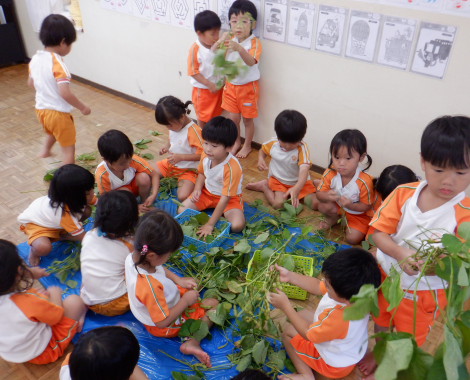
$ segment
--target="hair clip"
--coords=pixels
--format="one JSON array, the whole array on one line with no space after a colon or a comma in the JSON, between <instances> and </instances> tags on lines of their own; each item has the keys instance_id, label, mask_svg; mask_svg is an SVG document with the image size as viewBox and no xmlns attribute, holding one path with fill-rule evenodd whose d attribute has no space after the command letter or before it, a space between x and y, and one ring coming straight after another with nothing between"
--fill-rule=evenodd
<instances>
[{"instance_id":1,"label":"hair clip","mask_svg":"<svg viewBox=\"0 0 470 380\"><path fill-rule=\"evenodd\" d=\"M148 251L148 247L147 245L143 245L141 252L141 255L146 255Z\"/></svg>"},{"instance_id":2,"label":"hair clip","mask_svg":"<svg viewBox=\"0 0 470 380\"><path fill-rule=\"evenodd\" d=\"M107 234L104 232L102 232L100 228L97 228L97 235L98 237L105 236L106 238Z\"/></svg>"}]
</instances>

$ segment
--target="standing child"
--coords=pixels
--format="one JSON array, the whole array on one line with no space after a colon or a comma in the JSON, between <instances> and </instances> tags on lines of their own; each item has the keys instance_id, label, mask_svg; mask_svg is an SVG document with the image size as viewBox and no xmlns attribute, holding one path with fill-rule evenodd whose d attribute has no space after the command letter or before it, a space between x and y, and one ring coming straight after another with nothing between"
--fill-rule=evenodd
<instances>
[{"instance_id":1,"label":"standing child","mask_svg":"<svg viewBox=\"0 0 470 380\"><path fill-rule=\"evenodd\" d=\"M222 103L222 108L229 112L229 118L236 124L238 131L238 138L231 151L232 154L239 158L245 158L251 151L251 144L254 133L254 123L253 119L258 116L258 101L259 97L258 82L260 75L258 65L261 52L261 43L252 33L256 26L257 14L257 10L254 4L248 0L236 0L230 8L228 16L233 36L233 39L229 39L228 33L224 33L220 40L212 47L213 51L223 42L228 48L228 52L225 60L234 62L241 58L241 59L247 67L247 71L236 77L230 82L226 83L223 94ZM240 130L240 115L242 116L245 127L245 140L243 148L240 150L241 145Z\"/></svg>"},{"instance_id":2,"label":"standing child","mask_svg":"<svg viewBox=\"0 0 470 380\"><path fill-rule=\"evenodd\" d=\"M189 312L189 319L201 319L209 328L213 325L198 301L199 293L196 289L197 284L193 278L187 277L180 277L162 266L179 247L183 240L183 233L181 227L176 220L167 213L161 210L153 210L141 218L134 240L135 251L127 257L125 272L131 310L134 315L144 326L148 332L154 336L168 338L177 336L180 328L185 319L182 315L189 308L194 310ZM193 339L188 339L181 346L180 350L183 354L194 355L197 359L208 367L211 366L209 355L201 349L199 342ZM201 305L210 306L212 310L219 302L212 298L203 300Z\"/></svg>"},{"instance_id":3,"label":"standing child","mask_svg":"<svg viewBox=\"0 0 470 380\"><path fill-rule=\"evenodd\" d=\"M198 126L202 129L207 121L213 117L218 116L222 113L221 102L222 104L222 89L217 89L216 84L218 78L214 74L214 64L213 66L214 53L211 49L218 39L221 26L221 20L215 12L209 10L205 10L196 15L194 21L194 26L198 39L190 48L188 59L188 75L191 76L190 82L193 87L192 94L192 102L196 112Z\"/></svg>"},{"instance_id":4,"label":"standing child","mask_svg":"<svg viewBox=\"0 0 470 380\"><path fill-rule=\"evenodd\" d=\"M290 195L293 207L298 207L300 199L305 199L305 204L315 210L319 207L315 192L315 188L310 180L309 170L311 165L310 154L307 144L302 141L306 133L307 127L307 120L302 114L294 110L284 110L275 118L275 131L278 138L273 138L262 145L262 149L259 151L258 170L268 170L265 160L266 157L272 157L269 166L268 180L247 184L246 189L263 192L269 203L275 208L280 208Z\"/></svg>"},{"instance_id":5,"label":"standing child","mask_svg":"<svg viewBox=\"0 0 470 380\"><path fill-rule=\"evenodd\" d=\"M86 305L96 313L107 316L121 315L129 310L129 304L125 279L125 261L129 253L133 252L133 246L131 240L134 233L134 229L138 222L138 204L134 195L127 191L116 190L105 193L100 197L95 216L94 229L86 234L82 242L82 247L80 256L82 279L82 284L80 295Z\"/></svg>"},{"instance_id":6,"label":"standing child","mask_svg":"<svg viewBox=\"0 0 470 380\"><path fill-rule=\"evenodd\" d=\"M187 116L191 111L187 108L191 102L184 103L173 96L165 96L158 101L155 112L155 118L158 123L166 126L169 130L169 138L167 144L160 150L159 155L169 153L169 158L156 163L155 168L155 172L157 179L156 184L152 189L157 195L160 184L160 178L173 176L178 178L177 198L180 202L188 197L193 190L197 175L196 169L200 160L203 149L202 145L201 128L193 123L191 119Z\"/></svg>"},{"instance_id":7,"label":"standing child","mask_svg":"<svg viewBox=\"0 0 470 380\"><path fill-rule=\"evenodd\" d=\"M18 222L22 223L20 228L28 237L28 243L30 250L28 262L32 266L39 266L40 258L49 254L52 249L52 243L58 240L81 241L86 236L81 222L88 218L92 212L90 206L97 201L93 191L95 182L92 174L85 169L74 164L69 164L61 167L55 172L48 191L48 195L37 199L22 213L18 217Z\"/></svg>"},{"instance_id":8,"label":"standing child","mask_svg":"<svg viewBox=\"0 0 470 380\"><path fill-rule=\"evenodd\" d=\"M61 15L51 14L45 18L41 26L39 37L45 47L44 51L39 51L33 57L29 65L29 72L28 85L36 91L36 115L47 135L46 140L39 157L45 158L51 156L51 148L57 140L62 150L62 164L74 164L75 154L76 132L73 118L70 113L75 106L83 115L87 115L91 112L90 108L79 101L69 88L71 75L64 63L62 58L71 52L72 43L76 40L76 32L74 27L68 19Z\"/></svg>"},{"instance_id":9,"label":"standing child","mask_svg":"<svg viewBox=\"0 0 470 380\"><path fill-rule=\"evenodd\" d=\"M242 187L243 174L241 165L235 157L230 152L237 138L237 130L233 121L222 116L218 116L210 120L203 129L202 134L204 141L204 154L198 166L198 175L193 193L178 209L179 214L187 208L199 211L214 207L214 211L208 222L200 228L197 234L203 237L211 234L216 224L222 215L231 223L231 232L239 232L245 227L245 220L243 212Z\"/></svg>"},{"instance_id":10,"label":"standing child","mask_svg":"<svg viewBox=\"0 0 470 380\"><path fill-rule=\"evenodd\" d=\"M318 210L326 216L326 220L320 223L320 228L327 228L335 225L340 217L341 211L345 212L348 227L346 229L346 241L350 244L357 244L363 240L368 230L368 226L371 218L365 213L371 208L372 200L373 178L361 170L359 165L367 156L368 164L364 170L368 170L372 163L372 159L367 153L367 142L365 137L359 130L348 129L340 132L335 135L330 145L330 153L331 157L329 167L325 172L317 190Z\"/></svg>"},{"instance_id":11,"label":"standing child","mask_svg":"<svg viewBox=\"0 0 470 380\"><path fill-rule=\"evenodd\" d=\"M434 321L447 304L445 293L446 282L434 275L429 274L421 277L416 285L419 273L416 269L423 265L412 257L417 251L407 242L416 242L416 246L420 245L419 240L428 239L432 231L447 231L455 235L460 223L470 221L470 199L464 194L470 183L470 118L461 116L455 117L445 116L432 121L424 130L421 141L421 167L425 174L426 180L397 187L384 201L372 220L371 225L374 229L373 240L377 247L377 259L383 272L383 278L390 273L393 266L401 273L401 286L404 292L412 285L414 286L401 301L397 309L387 310L389 305L380 290L378 296L379 316L374 319L376 332L388 331L390 325L400 332L413 333L414 303L412 295L417 284L416 302L419 302L416 312L415 338L418 347L424 343ZM371 378L377 365L372 354L368 353L359 366L360 370Z\"/></svg>"},{"instance_id":12,"label":"standing child","mask_svg":"<svg viewBox=\"0 0 470 380\"><path fill-rule=\"evenodd\" d=\"M45 291L39 292L32 288L33 280L48 275L43 268L27 268L20 257L15 245L5 240L0 239L0 337L0 357L9 362L18 363L28 362L36 364L46 364L54 362L61 356L74 336L76 332L80 332L86 308L78 295L70 295L62 302L61 295L62 291L59 287L51 286Z\"/></svg>"}]
</instances>

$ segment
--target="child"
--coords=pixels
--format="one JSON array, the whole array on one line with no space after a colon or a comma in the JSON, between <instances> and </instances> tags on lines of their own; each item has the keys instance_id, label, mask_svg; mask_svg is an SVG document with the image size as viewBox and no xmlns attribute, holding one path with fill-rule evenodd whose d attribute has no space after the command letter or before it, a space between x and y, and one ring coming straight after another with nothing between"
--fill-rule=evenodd
<instances>
[{"instance_id":1,"label":"child","mask_svg":"<svg viewBox=\"0 0 470 380\"><path fill-rule=\"evenodd\" d=\"M77 343L74 345L72 353L68 354L62 365L60 373L60 380L146 380L147 378L137 364L140 352L140 347L138 341L131 331L124 327L114 326L107 326L94 329L80 336Z\"/></svg>"},{"instance_id":2,"label":"child","mask_svg":"<svg viewBox=\"0 0 470 380\"><path fill-rule=\"evenodd\" d=\"M198 211L216 207L207 223L199 229L198 234L204 238L212 233L215 225L222 215L231 223L231 232L239 232L245 227L245 220L243 212L242 187L243 174L241 166L237 159L230 153L237 138L237 130L233 121L221 116L210 119L201 133L204 140L204 154L198 166L198 175L193 192L189 198L185 200L178 210L180 214L186 207Z\"/></svg>"},{"instance_id":3,"label":"child","mask_svg":"<svg viewBox=\"0 0 470 380\"><path fill-rule=\"evenodd\" d=\"M91 111L89 107L80 102L72 92L69 87L71 76L62 58L71 52L72 43L76 40L76 32L74 26L66 17L56 14L51 14L45 18L42 24L39 36L45 47L44 51L39 51L33 57L29 65L29 72L28 85L36 91L36 115L47 136L39 157L45 158L51 156L51 148L57 140L62 149L62 165L73 164L75 155L76 131L73 118L70 113L75 106L84 115L89 115Z\"/></svg>"},{"instance_id":4,"label":"child","mask_svg":"<svg viewBox=\"0 0 470 380\"><path fill-rule=\"evenodd\" d=\"M371 225L375 229L373 240L377 247L377 259L383 272L383 277L390 272L393 265L401 273L401 286L404 292L413 284L412 288L399 304L398 308L387 311L388 304L379 290L379 316L374 319L376 332L387 331L390 325L400 332L413 333L414 302L412 297L419 271L415 270L424 264L410 257L417 252L407 242L415 242L419 247L419 241L430 237L422 230L447 231L455 235L460 223L470 221L470 199L464 194L470 183L470 118L461 116L455 117L446 116L433 120L424 130L421 141L421 167L425 174L426 180L397 187L384 201L372 220ZM417 309L415 332L415 338L418 346L422 345L435 320L446 305L445 289L447 284L435 275L422 276L417 286L416 299L419 303ZM359 366L361 371L372 378L376 365L373 354L369 352Z\"/></svg>"},{"instance_id":5,"label":"child","mask_svg":"<svg viewBox=\"0 0 470 380\"><path fill-rule=\"evenodd\" d=\"M147 212L155 201L158 190L151 194L151 188L158 189L158 177L152 170L146 160L134 155L134 149L132 144L128 137L122 132L117 130L109 130L102 135L98 141L98 149L103 161L98 166L95 173L96 182L100 194L112 190L124 190L129 191L136 196L140 196L141 202L139 209L140 213Z\"/></svg>"},{"instance_id":6,"label":"child","mask_svg":"<svg viewBox=\"0 0 470 380\"><path fill-rule=\"evenodd\" d=\"M62 302L61 295L62 291L59 287L53 286L49 287L47 291L39 292L32 288L33 280L48 275L43 268L27 268L20 257L15 245L5 240L0 239L0 337L0 357L9 362L18 363L28 362L36 364L47 364L56 361L62 354L76 333L80 331L86 309L80 297L71 294Z\"/></svg>"},{"instance_id":7,"label":"child","mask_svg":"<svg viewBox=\"0 0 470 380\"><path fill-rule=\"evenodd\" d=\"M154 168L157 181L153 191L157 194L160 183L160 179L164 177L175 176L178 178L178 183L177 196L179 201L182 201L188 197L193 190L197 175L196 170L203 151L202 144L201 130L199 126L195 125L187 115L191 111L187 108L191 102L184 103L180 100L172 96L167 96L160 99L156 105L155 116L157 123L164 125L169 129L169 138L167 144L160 150L159 155L169 153L170 158L157 162Z\"/></svg>"},{"instance_id":8,"label":"child","mask_svg":"<svg viewBox=\"0 0 470 380\"><path fill-rule=\"evenodd\" d=\"M125 279L125 261L129 253L133 252L133 246L129 239L134 235L134 229L138 222L138 203L133 194L127 191L116 190L103 194L100 198L95 215L94 229L86 234L82 242L82 247L80 256L82 279L82 286L80 295L86 305L96 313L107 316L121 315L129 310L129 304Z\"/></svg>"},{"instance_id":9,"label":"child","mask_svg":"<svg viewBox=\"0 0 470 380\"><path fill-rule=\"evenodd\" d=\"M330 145L330 151L331 157L329 167L325 172L321 182L317 189L318 210L326 216L326 220L320 223L320 228L327 228L335 225L340 217L341 211L345 212L348 227L346 229L346 241L350 244L357 244L363 240L368 230L368 226L371 218L365 213L371 208L373 183L371 175L362 172L359 165L367 156L368 164L364 170L368 170L372 163L372 159L367 153L367 142L365 137L360 131L353 129L346 129L336 134Z\"/></svg>"},{"instance_id":10,"label":"child","mask_svg":"<svg viewBox=\"0 0 470 380\"><path fill-rule=\"evenodd\" d=\"M198 126L202 129L207 121L216 116L220 115L222 111L221 105L223 89L217 89L216 84L218 79L214 74L213 60L215 55L211 48L218 39L221 26L221 20L215 12L209 10L205 10L196 15L194 21L194 26L198 39L190 48L188 59L188 75L191 76L190 82L193 87L192 94L192 102L196 112Z\"/></svg>"},{"instance_id":11,"label":"child","mask_svg":"<svg viewBox=\"0 0 470 380\"><path fill-rule=\"evenodd\" d=\"M279 376L279 379L315 379L312 369L328 378L341 378L347 376L363 356L367 348L369 314L365 315L362 319L354 321L343 320L343 313L346 306L351 305L350 298L358 293L363 284L372 284L377 288L380 284L380 272L373 256L368 252L358 248L350 248L334 253L323 262L322 270L325 280L321 281L315 278L295 273L275 264L282 282L288 282L305 290L310 293L323 296L315 312L305 309L297 313L284 293L277 289L275 293L269 293L269 301L274 307L283 311L291 323L284 330L282 334L282 341L291 360L299 374Z\"/></svg>"},{"instance_id":12,"label":"child","mask_svg":"<svg viewBox=\"0 0 470 380\"><path fill-rule=\"evenodd\" d=\"M91 213L90 205L95 204L97 200L94 194L94 179L92 174L85 169L74 164L69 164L61 167L56 171L51 181L47 196L38 198L22 213L18 217L18 222L22 224L20 228L28 237L28 243L30 250L28 262L32 266L39 265L41 257L48 255L52 248L52 243L59 240L80 241L84 238L85 234L81 221L87 220Z\"/></svg>"},{"instance_id":13,"label":"child","mask_svg":"<svg viewBox=\"0 0 470 380\"><path fill-rule=\"evenodd\" d=\"M183 240L183 233L181 227L176 220L167 213L161 210L153 210L142 217L135 235L134 243L135 251L127 256L125 272L131 310L134 315L144 326L151 335L168 338L177 336L180 328L185 319L182 315L188 308L189 319L202 319L210 328L213 324L205 314L205 311L198 302L199 293L196 289L197 284L193 278L187 277L180 277L162 266L179 247ZM209 355L201 349L199 342L193 339L188 339L181 345L180 350L183 354L194 355L197 359L208 367L211 366ZM210 298L202 301L202 305L209 306L211 310L218 304L217 300Z\"/></svg>"},{"instance_id":14,"label":"child","mask_svg":"<svg viewBox=\"0 0 470 380\"><path fill-rule=\"evenodd\" d=\"M251 144L254 133L254 123L253 119L258 116L258 101L259 97L258 82L260 75L258 65L261 52L261 42L251 33L256 26L257 14L257 10L254 4L248 0L236 0L230 8L228 16L231 28L233 39L229 39L229 33L224 33L220 40L212 47L213 52L223 41L229 50L225 60L235 62L240 58L247 67L247 71L236 77L231 82L226 83L222 99L222 108L229 112L229 118L236 124L238 131L238 138L231 151L232 154L239 158L245 158L251 151ZM243 148L239 151L241 146L240 129L240 113L242 117L245 127L245 140Z\"/></svg>"},{"instance_id":15,"label":"child","mask_svg":"<svg viewBox=\"0 0 470 380\"><path fill-rule=\"evenodd\" d=\"M269 166L268 180L247 184L246 189L263 192L271 205L275 208L280 208L290 195L293 207L297 207L300 199L305 198L305 203L315 211L318 207L318 203L315 193L315 188L310 180L309 171L311 165L309 149L306 143L302 141L306 133L307 127L307 122L305 117L297 111L291 110L284 110L275 118L275 131L278 138L274 138L263 144L259 153L258 170L268 170L265 161L266 156L272 157Z\"/></svg>"}]
</instances>

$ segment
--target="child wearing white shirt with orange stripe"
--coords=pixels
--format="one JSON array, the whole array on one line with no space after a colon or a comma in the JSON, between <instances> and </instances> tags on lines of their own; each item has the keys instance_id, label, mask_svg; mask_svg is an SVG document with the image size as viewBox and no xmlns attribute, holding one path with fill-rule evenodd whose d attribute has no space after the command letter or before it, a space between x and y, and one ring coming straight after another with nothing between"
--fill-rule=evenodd
<instances>
[{"instance_id":1,"label":"child wearing white shirt with orange stripe","mask_svg":"<svg viewBox=\"0 0 470 380\"><path fill-rule=\"evenodd\" d=\"M36 91L36 114L38 119L47 135L45 143L39 157L45 158L51 156L51 148L57 140L62 150L62 165L74 163L75 155L76 132L73 118L70 113L74 106L84 115L90 114L90 108L78 100L69 89L71 75L61 58L70 53L72 44L76 39L76 32L74 27L68 19L61 15L51 14L45 18L42 24L39 36L45 47L44 51L39 51L33 57L29 65L29 72L28 85Z\"/></svg>"}]
</instances>

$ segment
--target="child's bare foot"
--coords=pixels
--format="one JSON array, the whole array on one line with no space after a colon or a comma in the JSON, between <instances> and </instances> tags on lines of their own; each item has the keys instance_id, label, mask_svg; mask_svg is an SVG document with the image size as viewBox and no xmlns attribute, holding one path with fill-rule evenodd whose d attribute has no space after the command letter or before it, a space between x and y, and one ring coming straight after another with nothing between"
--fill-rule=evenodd
<instances>
[{"instance_id":1,"label":"child's bare foot","mask_svg":"<svg viewBox=\"0 0 470 380\"><path fill-rule=\"evenodd\" d=\"M29 265L32 267L38 266L40 263L41 257L35 254L31 248L30 250L28 260Z\"/></svg>"},{"instance_id":2,"label":"child's bare foot","mask_svg":"<svg viewBox=\"0 0 470 380\"><path fill-rule=\"evenodd\" d=\"M211 367L211 364L209 355L201 349L199 342L194 339L189 339L181 345L180 349L181 353L185 354L186 355L194 355L198 360L209 368Z\"/></svg>"},{"instance_id":3,"label":"child's bare foot","mask_svg":"<svg viewBox=\"0 0 470 380\"><path fill-rule=\"evenodd\" d=\"M321 221L319 225L319 229L328 229L330 228L336 224L339 217L335 216L325 216L325 219Z\"/></svg>"},{"instance_id":4,"label":"child's bare foot","mask_svg":"<svg viewBox=\"0 0 470 380\"><path fill-rule=\"evenodd\" d=\"M368 380L369 380L373 379L373 373L377 367L377 364L373 355L373 351L369 351L358 364L358 367L363 374L366 375ZM369 379L369 375L372 375L372 379Z\"/></svg>"},{"instance_id":5,"label":"child's bare foot","mask_svg":"<svg viewBox=\"0 0 470 380\"><path fill-rule=\"evenodd\" d=\"M237 140L233 147L232 148L230 152L232 153L232 155L236 156L241 146L241 143Z\"/></svg>"},{"instance_id":6,"label":"child's bare foot","mask_svg":"<svg viewBox=\"0 0 470 380\"><path fill-rule=\"evenodd\" d=\"M237 158L245 158L250 154L251 150L251 146L244 144L243 147L236 155Z\"/></svg>"},{"instance_id":7,"label":"child's bare foot","mask_svg":"<svg viewBox=\"0 0 470 380\"><path fill-rule=\"evenodd\" d=\"M38 155L39 158L44 158L51 157L55 156L50 150L42 149Z\"/></svg>"},{"instance_id":8,"label":"child's bare foot","mask_svg":"<svg viewBox=\"0 0 470 380\"><path fill-rule=\"evenodd\" d=\"M303 380L315 380L315 379L314 375L308 376L310 375L303 374L299 374L295 373L297 374L279 375L278 375L277 379L282 380L291 380L289 379L296 380L296 379Z\"/></svg>"},{"instance_id":9,"label":"child's bare foot","mask_svg":"<svg viewBox=\"0 0 470 380\"><path fill-rule=\"evenodd\" d=\"M269 188L267 179L257 182L251 183L248 183L245 187L246 189L259 192L264 192L265 189Z\"/></svg>"}]
</instances>

